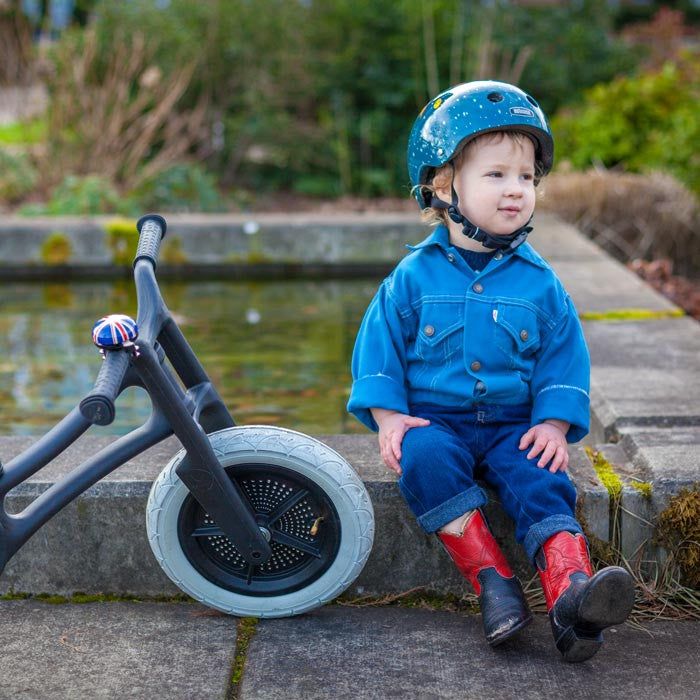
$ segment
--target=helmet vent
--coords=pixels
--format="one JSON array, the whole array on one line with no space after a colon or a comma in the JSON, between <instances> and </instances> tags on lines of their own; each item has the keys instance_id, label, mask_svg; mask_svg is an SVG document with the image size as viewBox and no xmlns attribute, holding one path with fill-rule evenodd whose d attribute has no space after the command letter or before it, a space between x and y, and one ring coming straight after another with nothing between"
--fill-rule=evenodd
<instances>
[{"instance_id":1,"label":"helmet vent","mask_svg":"<svg viewBox=\"0 0 700 700\"><path fill-rule=\"evenodd\" d=\"M504 98L502 94L498 92L492 92L487 95L487 99L494 103L501 102Z\"/></svg>"},{"instance_id":2,"label":"helmet vent","mask_svg":"<svg viewBox=\"0 0 700 700\"><path fill-rule=\"evenodd\" d=\"M539 106L536 100L529 95L526 95L527 98L530 103L534 106L539 109Z\"/></svg>"}]
</instances>

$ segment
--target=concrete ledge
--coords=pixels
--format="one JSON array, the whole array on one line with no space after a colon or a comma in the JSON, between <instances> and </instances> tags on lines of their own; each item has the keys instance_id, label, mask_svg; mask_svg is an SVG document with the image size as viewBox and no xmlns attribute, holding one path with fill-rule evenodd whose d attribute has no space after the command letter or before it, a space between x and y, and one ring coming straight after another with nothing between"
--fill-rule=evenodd
<instances>
[{"instance_id":1,"label":"concrete ledge","mask_svg":"<svg viewBox=\"0 0 700 700\"><path fill-rule=\"evenodd\" d=\"M425 235L425 228L415 214L281 215L251 215L167 215L168 230L161 249L159 273L169 274L200 269L240 268L252 264L254 268L274 270L284 265L290 268L311 266L332 267L374 266L393 263L406 253L405 243L418 241ZM25 219L11 216L3 220L0 229L0 274L13 277L61 274L75 276L110 273L117 275L130 270L130 264L114 267L114 253L106 228L115 217L76 218L60 217ZM59 233L67 243L68 253L59 265L47 263L44 247L49 237Z\"/></svg>"},{"instance_id":2,"label":"concrete ledge","mask_svg":"<svg viewBox=\"0 0 700 700\"><path fill-rule=\"evenodd\" d=\"M49 592L67 595L77 591L89 593L103 592L149 596L175 594L178 590L161 571L150 550L145 531L145 509L151 483L180 446L176 438L170 438L120 468L91 488L39 530L8 564L0 580L0 593L18 591L34 593ZM395 477L381 462L373 435L333 435L318 437L346 458L363 478L371 497L376 517L375 544L369 560L354 588L354 592L380 594L398 592L421 586L444 592L464 591L464 585L436 538L421 531L399 492ZM110 438L84 436L50 465L7 495L6 507L9 512L17 513L87 456L93 454L109 442ZM592 533L604 540L608 539L609 513L607 492L599 482L582 448L577 446L572 452L571 475L577 486L583 515ZM512 525L493 499L486 510L496 535L510 560L523 578L528 579L533 572L520 547L515 544ZM32 443L33 438L0 438L0 452L5 462Z\"/></svg>"}]
</instances>

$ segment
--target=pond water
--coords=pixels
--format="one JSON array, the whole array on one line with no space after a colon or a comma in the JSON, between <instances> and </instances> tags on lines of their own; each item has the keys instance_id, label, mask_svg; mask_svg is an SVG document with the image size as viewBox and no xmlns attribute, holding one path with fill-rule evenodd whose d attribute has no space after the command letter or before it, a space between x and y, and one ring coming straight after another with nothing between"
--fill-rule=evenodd
<instances>
[{"instance_id":1,"label":"pond water","mask_svg":"<svg viewBox=\"0 0 700 700\"><path fill-rule=\"evenodd\" d=\"M264 423L286 427L313 434L361 432L365 429L344 411L350 383L349 366L355 334L366 307L377 286L378 280L344 281L234 282L162 282L164 299L238 424ZM98 283L36 283L0 285L0 434L42 434L69 412L92 387L102 361L90 338L93 322L107 313L125 313L136 317L136 296L131 281ZM111 426L91 430L120 435L144 421L150 413L150 401L142 390L131 387L117 401L117 418Z\"/></svg>"}]
</instances>

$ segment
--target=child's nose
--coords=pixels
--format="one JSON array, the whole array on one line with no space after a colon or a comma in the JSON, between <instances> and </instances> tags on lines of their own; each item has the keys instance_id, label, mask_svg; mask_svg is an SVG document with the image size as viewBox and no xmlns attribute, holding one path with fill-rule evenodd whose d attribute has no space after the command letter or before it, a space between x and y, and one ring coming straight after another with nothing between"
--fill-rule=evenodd
<instances>
[{"instance_id":1,"label":"child's nose","mask_svg":"<svg viewBox=\"0 0 700 700\"><path fill-rule=\"evenodd\" d=\"M513 178L509 178L506 183L506 189L505 193L510 196L522 196L523 192L523 184L518 176Z\"/></svg>"}]
</instances>

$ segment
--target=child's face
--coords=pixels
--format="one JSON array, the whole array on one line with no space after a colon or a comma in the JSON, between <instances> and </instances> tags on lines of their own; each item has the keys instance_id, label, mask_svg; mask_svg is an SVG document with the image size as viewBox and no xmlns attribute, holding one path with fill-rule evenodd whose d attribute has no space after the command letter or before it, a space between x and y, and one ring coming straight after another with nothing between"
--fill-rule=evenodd
<instances>
[{"instance_id":1,"label":"child's face","mask_svg":"<svg viewBox=\"0 0 700 700\"><path fill-rule=\"evenodd\" d=\"M455 173L454 186L458 196L460 210L472 223L494 235L508 235L526 224L533 213L536 199L534 182L535 172L535 149L530 139L526 137L517 141L502 134L494 134L493 137L485 137L469 147Z\"/></svg>"}]
</instances>

